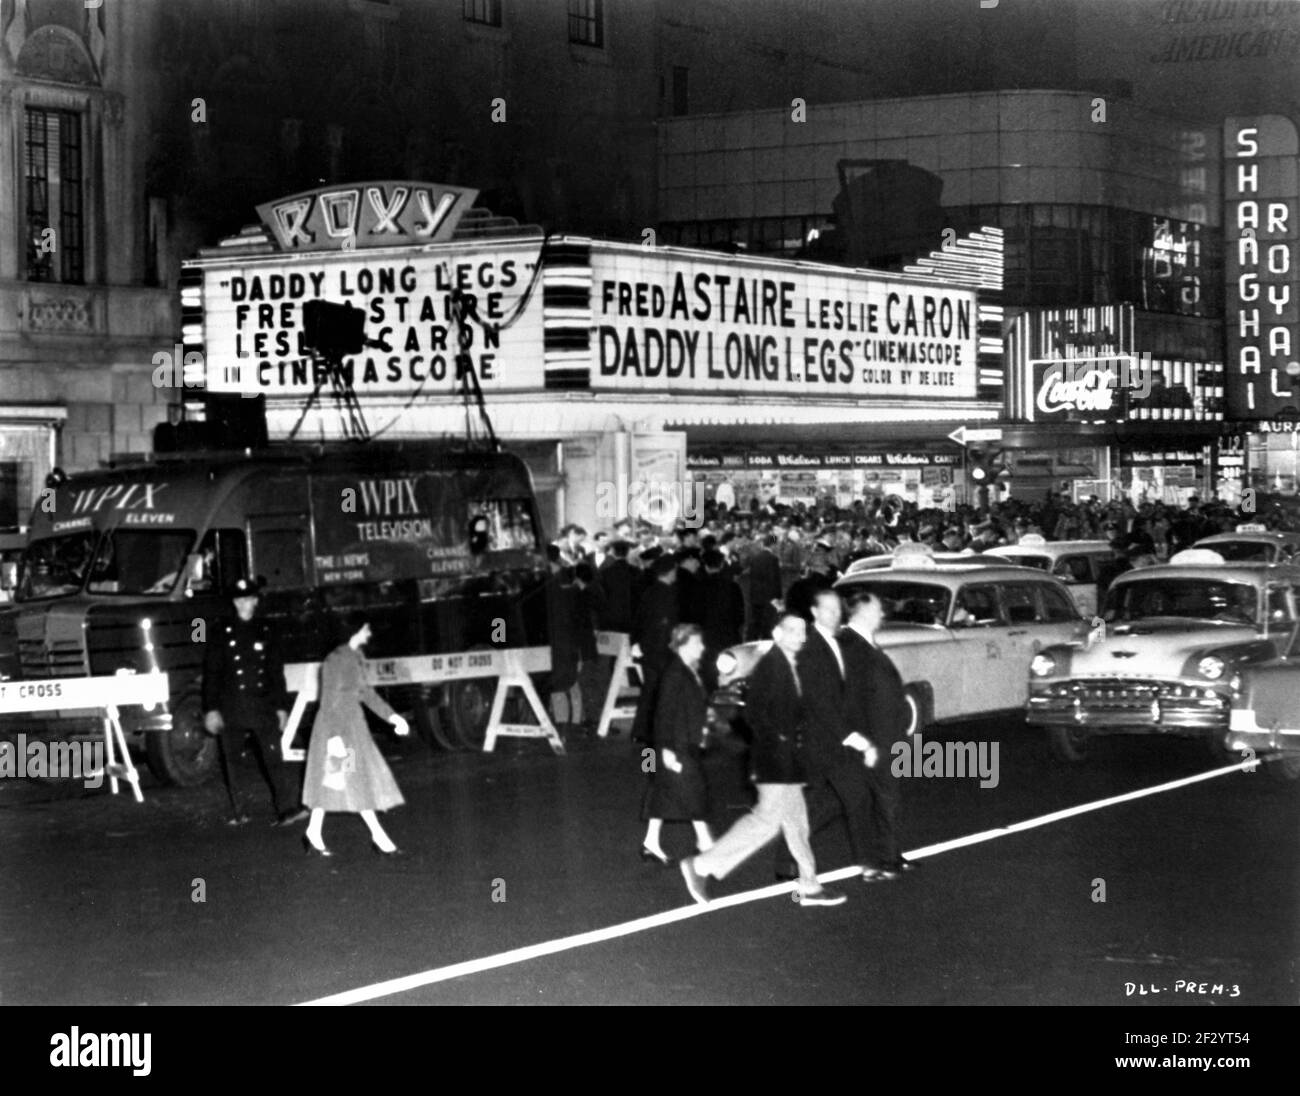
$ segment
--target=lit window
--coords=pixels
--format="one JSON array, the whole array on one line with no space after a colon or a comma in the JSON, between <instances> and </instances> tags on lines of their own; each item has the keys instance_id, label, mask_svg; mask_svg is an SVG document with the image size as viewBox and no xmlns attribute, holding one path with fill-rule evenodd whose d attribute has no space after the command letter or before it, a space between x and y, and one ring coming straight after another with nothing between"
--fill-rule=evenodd
<instances>
[{"instance_id":1,"label":"lit window","mask_svg":"<svg viewBox=\"0 0 1300 1096\"><path fill-rule=\"evenodd\" d=\"M568 8L569 36L570 42L596 47L603 47L603 0L569 0Z\"/></svg>"},{"instance_id":2,"label":"lit window","mask_svg":"<svg viewBox=\"0 0 1300 1096\"><path fill-rule=\"evenodd\" d=\"M463 18L467 21L497 27L502 26L502 7L501 0L463 0Z\"/></svg>"},{"instance_id":3,"label":"lit window","mask_svg":"<svg viewBox=\"0 0 1300 1096\"><path fill-rule=\"evenodd\" d=\"M32 281L79 283L84 282L83 175L81 117L78 112L27 107L26 111L25 156L27 278Z\"/></svg>"}]
</instances>

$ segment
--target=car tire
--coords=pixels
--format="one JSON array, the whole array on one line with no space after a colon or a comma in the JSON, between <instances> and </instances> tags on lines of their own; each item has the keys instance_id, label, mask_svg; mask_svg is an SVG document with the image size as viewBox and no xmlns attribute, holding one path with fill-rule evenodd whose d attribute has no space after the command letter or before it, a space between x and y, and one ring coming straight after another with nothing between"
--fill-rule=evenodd
<instances>
[{"instance_id":1,"label":"car tire","mask_svg":"<svg viewBox=\"0 0 1300 1096\"><path fill-rule=\"evenodd\" d=\"M1087 760L1091 749L1091 736L1086 730L1067 727L1050 727L1049 732L1049 744L1055 759L1072 764L1077 764Z\"/></svg>"},{"instance_id":2,"label":"car tire","mask_svg":"<svg viewBox=\"0 0 1300 1096\"><path fill-rule=\"evenodd\" d=\"M913 685L905 687L904 694L904 700L909 713L908 722L904 730L904 737L912 737L922 734L931 721L929 700L927 691L919 685Z\"/></svg>"},{"instance_id":3,"label":"car tire","mask_svg":"<svg viewBox=\"0 0 1300 1096\"><path fill-rule=\"evenodd\" d=\"M1224 743L1224 737L1221 733L1210 737L1205 740L1205 748L1211 762L1219 767L1240 762L1244 759L1240 752L1229 749Z\"/></svg>"},{"instance_id":4,"label":"car tire","mask_svg":"<svg viewBox=\"0 0 1300 1096\"><path fill-rule=\"evenodd\" d=\"M208 734L204 729L201 699L197 689L184 692L172 709L172 726L169 731L147 732L145 736L145 753L149 769L163 783L184 787L198 786L212 779L220 767L220 748L217 736Z\"/></svg>"},{"instance_id":5,"label":"car tire","mask_svg":"<svg viewBox=\"0 0 1300 1096\"><path fill-rule=\"evenodd\" d=\"M482 750L485 741L490 714L497 685L497 678L472 678L449 683L445 688L448 700L447 711L452 731L460 748L470 750Z\"/></svg>"},{"instance_id":6,"label":"car tire","mask_svg":"<svg viewBox=\"0 0 1300 1096\"><path fill-rule=\"evenodd\" d=\"M439 691L434 688L421 690L412 698L416 730L422 740L432 748L437 748L448 751L454 751L460 749L460 744L454 733L449 727L448 713L439 711Z\"/></svg>"}]
</instances>

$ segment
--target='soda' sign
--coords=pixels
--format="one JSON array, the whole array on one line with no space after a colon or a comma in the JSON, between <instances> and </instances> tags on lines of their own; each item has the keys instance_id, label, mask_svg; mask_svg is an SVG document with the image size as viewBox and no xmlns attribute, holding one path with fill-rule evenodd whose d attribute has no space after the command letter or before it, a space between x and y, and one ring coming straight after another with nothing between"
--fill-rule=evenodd
<instances>
[{"instance_id":1,"label":"'soda' sign","mask_svg":"<svg viewBox=\"0 0 1300 1096\"><path fill-rule=\"evenodd\" d=\"M257 211L283 251L342 250L432 243L448 240L465 211L469 209L478 193L476 189L417 182L372 182L307 191L258 206Z\"/></svg>"}]
</instances>

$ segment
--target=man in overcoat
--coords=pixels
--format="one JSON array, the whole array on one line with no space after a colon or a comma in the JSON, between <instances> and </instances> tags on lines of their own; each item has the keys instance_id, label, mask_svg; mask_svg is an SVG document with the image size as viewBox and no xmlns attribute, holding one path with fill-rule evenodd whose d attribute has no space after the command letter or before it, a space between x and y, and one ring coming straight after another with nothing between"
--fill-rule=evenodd
<instances>
[{"instance_id":1,"label":"man in overcoat","mask_svg":"<svg viewBox=\"0 0 1300 1096\"><path fill-rule=\"evenodd\" d=\"M642 685L632 732L633 740L646 741L650 736L652 715L660 678L671 657L669 645L673 630L679 621L676 585L677 563L673 557L661 554L652 564L652 581L637 605L632 641L639 648Z\"/></svg>"},{"instance_id":2,"label":"man in overcoat","mask_svg":"<svg viewBox=\"0 0 1300 1096\"><path fill-rule=\"evenodd\" d=\"M814 593L810 608L813 624L798 658L799 679L806 700L808 719L807 748L808 789L807 798L810 827L814 835L840 817L845 820L854 861L864 867L870 852L869 794L863 756L871 744L847 719L846 669L838 635L842 617L842 606L838 592L828 589ZM778 865L778 877L789 877L791 865L788 860Z\"/></svg>"},{"instance_id":3,"label":"man in overcoat","mask_svg":"<svg viewBox=\"0 0 1300 1096\"><path fill-rule=\"evenodd\" d=\"M900 797L900 782L892 770L893 744L905 740L910 714L902 678L889 656L875 644L875 635L884 617L881 599L866 590L851 592L847 598L848 626L839 634L846 667L846 710L849 725L863 734L872 744L864 771L868 787L867 814L869 836L866 860L863 866L863 881L892 880L911 865L901 858L896 819Z\"/></svg>"}]
</instances>

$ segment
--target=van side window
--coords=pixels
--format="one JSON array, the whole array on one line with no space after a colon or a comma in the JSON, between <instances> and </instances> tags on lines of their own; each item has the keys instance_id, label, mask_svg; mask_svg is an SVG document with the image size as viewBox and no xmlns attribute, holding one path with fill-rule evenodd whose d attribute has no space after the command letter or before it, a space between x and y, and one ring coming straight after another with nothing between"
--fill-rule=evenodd
<instances>
[{"instance_id":1,"label":"van side window","mask_svg":"<svg viewBox=\"0 0 1300 1096\"><path fill-rule=\"evenodd\" d=\"M270 589L299 589L307 586L307 574L304 536L303 531L296 529L253 529L253 574L265 579Z\"/></svg>"},{"instance_id":2,"label":"van side window","mask_svg":"<svg viewBox=\"0 0 1300 1096\"><path fill-rule=\"evenodd\" d=\"M195 592L223 592L230 589L239 579L247 577L247 560L245 535L242 529L221 529L209 531L204 537L197 550L200 560L188 586Z\"/></svg>"}]
</instances>

